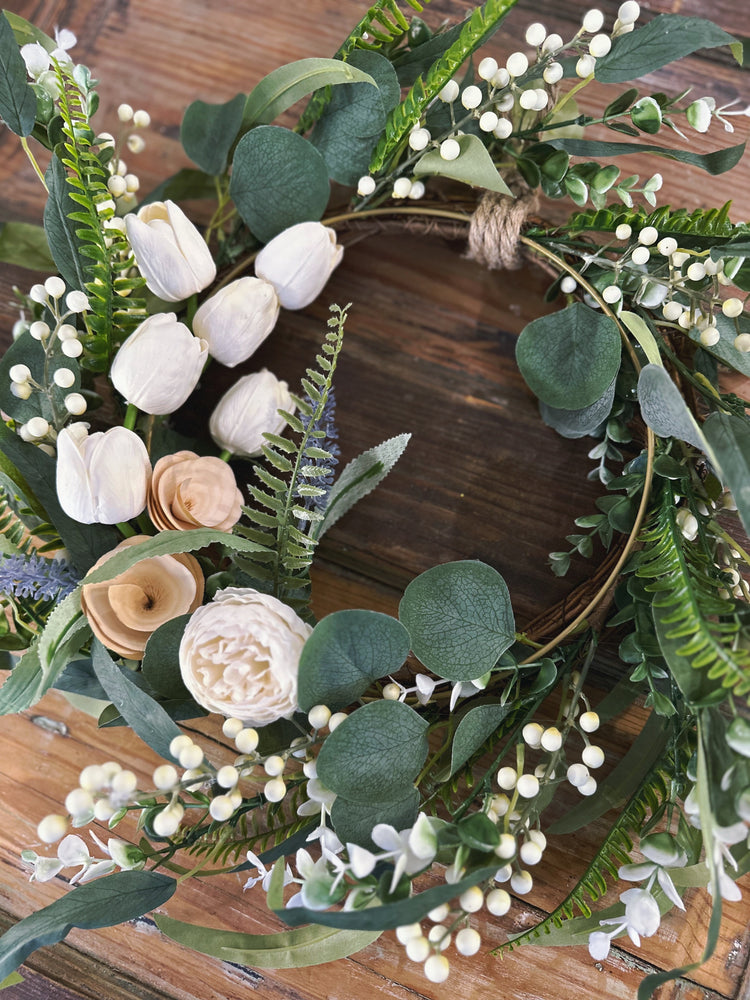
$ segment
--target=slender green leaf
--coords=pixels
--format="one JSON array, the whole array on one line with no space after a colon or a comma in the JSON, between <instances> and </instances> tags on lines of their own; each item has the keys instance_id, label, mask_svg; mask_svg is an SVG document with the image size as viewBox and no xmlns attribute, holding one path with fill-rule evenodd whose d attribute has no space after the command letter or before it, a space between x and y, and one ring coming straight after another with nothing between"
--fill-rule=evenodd
<instances>
[{"instance_id":1,"label":"slender green leaf","mask_svg":"<svg viewBox=\"0 0 750 1000\"><path fill-rule=\"evenodd\" d=\"M94 639L92 645L92 665L97 678L115 707L137 735L158 754L166 759L177 762L176 758L170 753L169 746L173 738L181 734L181 730L159 704L134 684L127 680L125 675L116 665L98 639Z\"/></svg>"},{"instance_id":2,"label":"slender green leaf","mask_svg":"<svg viewBox=\"0 0 750 1000\"><path fill-rule=\"evenodd\" d=\"M44 211L44 227L50 251L59 273L70 288L85 291L86 283L90 276L90 266L81 260L82 241L76 234L77 224L69 219L69 214L75 210L75 205L70 196L70 190L66 180L66 171L59 157L54 154L45 175L48 192L48 196Z\"/></svg>"},{"instance_id":3,"label":"slender green leaf","mask_svg":"<svg viewBox=\"0 0 750 1000\"><path fill-rule=\"evenodd\" d=\"M643 349L649 363L663 366L657 342L655 337L645 320L637 314L623 309L620 315L620 320L635 338Z\"/></svg>"},{"instance_id":4,"label":"slender green leaf","mask_svg":"<svg viewBox=\"0 0 750 1000\"><path fill-rule=\"evenodd\" d=\"M608 158L635 153L649 153L699 167L712 175L720 174L734 167L744 155L745 143L717 150L707 154L699 154L687 150L667 148L648 144L612 142L571 138L549 138L548 143L558 149L563 149L571 155L586 158Z\"/></svg>"},{"instance_id":5,"label":"slender green leaf","mask_svg":"<svg viewBox=\"0 0 750 1000\"><path fill-rule=\"evenodd\" d=\"M609 53L597 60L595 73L596 79L603 83L620 83L640 78L699 50L721 46L730 46L737 58L737 40L709 21L699 17L685 17L674 14L660 14L644 25L617 38ZM741 62L742 47L740 44L738 62Z\"/></svg>"},{"instance_id":6,"label":"slender green leaf","mask_svg":"<svg viewBox=\"0 0 750 1000\"><path fill-rule=\"evenodd\" d=\"M177 884L174 879L159 873L145 870L119 872L68 891L62 897L17 923L0 938L0 977L5 978L28 958L37 948L59 942L74 928L91 929L111 926L134 919L165 903L173 895Z\"/></svg>"},{"instance_id":7,"label":"slender green leaf","mask_svg":"<svg viewBox=\"0 0 750 1000\"><path fill-rule=\"evenodd\" d=\"M37 104L36 95L28 80L27 70L11 25L5 16L0 16L0 115L6 124L16 135L24 137L31 133L35 126Z\"/></svg>"},{"instance_id":8,"label":"slender green leaf","mask_svg":"<svg viewBox=\"0 0 750 1000\"><path fill-rule=\"evenodd\" d=\"M0 262L12 264L33 270L44 272L48 275L55 272L55 264L50 253L48 242L43 227L21 222L6 222L0 231Z\"/></svg>"},{"instance_id":9,"label":"slender green leaf","mask_svg":"<svg viewBox=\"0 0 750 1000\"><path fill-rule=\"evenodd\" d=\"M722 480L731 491L736 505L746 531L750 531L750 421L743 417L717 412L710 415L703 425L705 434L720 467Z\"/></svg>"},{"instance_id":10,"label":"slender green leaf","mask_svg":"<svg viewBox=\"0 0 750 1000\"><path fill-rule=\"evenodd\" d=\"M475 706L468 711L461 720L454 735L451 753L450 775L455 774L498 728L513 707L513 703L502 705L498 703Z\"/></svg>"}]
</instances>

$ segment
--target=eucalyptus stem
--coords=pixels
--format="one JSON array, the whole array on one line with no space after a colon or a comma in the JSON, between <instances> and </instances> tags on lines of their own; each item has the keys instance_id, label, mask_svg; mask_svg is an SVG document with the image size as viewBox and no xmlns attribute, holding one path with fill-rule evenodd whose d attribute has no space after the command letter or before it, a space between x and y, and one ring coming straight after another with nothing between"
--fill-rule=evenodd
<instances>
[{"instance_id":1,"label":"eucalyptus stem","mask_svg":"<svg viewBox=\"0 0 750 1000\"><path fill-rule=\"evenodd\" d=\"M21 137L21 144L34 170L43 186L46 193L50 193L43 173L31 150L26 137Z\"/></svg>"}]
</instances>

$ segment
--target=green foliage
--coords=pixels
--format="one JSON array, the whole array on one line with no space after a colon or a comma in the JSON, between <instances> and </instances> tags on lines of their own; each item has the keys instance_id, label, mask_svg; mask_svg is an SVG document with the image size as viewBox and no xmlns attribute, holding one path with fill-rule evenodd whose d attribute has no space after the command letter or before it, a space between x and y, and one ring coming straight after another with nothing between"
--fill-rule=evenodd
<instances>
[{"instance_id":1,"label":"green foliage","mask_svg":"<svg viewBox=\"0 0 750 1000\"><path fill-rule=\"evenodd\" d=\"M331 465L311 463L311 459L324 463L333 457L319 446L326 433L318 428L332 386L339 353L341 349L348 306L342 309L333 305L321 352L316 357L317 368L307 368L307 378L302 381L310 401L294 397L297 410L306 420L280 410L297 439L266 434L268 444L263 446L263 455L275 472L257 464L253 469L260 485L251 484L248 488L255 505L242 509L254 526L239 525L235 531L257 542L253 556L235 560L238 567L257 580L263 582L275 596L293 605L304 605L309 584L309 569L317 542L316 528L323 520L323 513L300 504L300 490L304 496L322 496L324 492L314 481L330 473Z\"/></svg>"},{"instance_id":2,"label":"green foliage","mask_svg":"<svg viewBox=\"0 0 750 1000\"><path fill-rule=\"evenodd\" d=\"M222 960L256 968L274 969L307 967L338 960L364 948L380 936L381 931L349 931L313 925L268 935L245 934L184 923L158 913L155 919L160 930L168 937L187 947Z\"/></svg>"},{"instance_id":3,"label":"green foliage","mask_svg":"<svg viewBox=\"0 0 750 1000\"><path fill-rule=\"evenodd\" d=\"M665 767L666 762L663 758L644 775L637 789L617 817L585 871L562 902L544 919L500 946L497 950L501 955L525 944L545 945L544 935L549 934L552 928L562 926L565 921L573 918L577 910L586 917L592 916L589 902L595 902L607 892L608 878L613 882L618 881L618 866L631 862L630 852L634 849L631 834L639 834L649 813L655 813L670 797L670 783Z\"/></svg>"},{"instance_id":4,"label":"green foliage","mask_svg":"<svg viewBox=\"0 0 750 1000\"><path fill-rule=\"evenodd\" d=\"M380 170L397 150L413 126L420 120L428 105L465 62L490 36L518 0L487 0L481 7L475 8L462 27L458 38L429 69L424 79L419 76L405 98L391 113L386 123L384 134L377 146L370 164L370 172L374 173Z\"/></svg>"},{"instance_id":5,"label":"green foliage","mask_svg":"<svg viewBox=\"0 0 750 1000\"><path fill-rule=\"evenodd\" d=\"M719 412L715 412L708 417L704 424L704 432L719 465L722 480L732 493L745 530L750 532L750 423L747 418Z\"/></svg>"},{"instance_id":6,"label":"green foliage","mask_svg":"<svg viewBox=\"0 0 750 1000\"><path fill-rule=\"evenodd\" d=\"M538 318L527 325L519 336L516 347L516 359L522 375L533 392L544 402L553 407L568 409L582 409L597 402L608 392L620 366L621 347L618 329L613 320L581 303L574 303L562 311Z\"/></svg>"},{"instance_id":7,"label":"green foliage","mask_svg":"<svg viewBox=\"0 0 750 1000\"><path fill-rule=\"evenodd\" d=\"M638 395L642 416L647 425L659 436L663 438L673 437L687 442L704 452L709 450L706 440L681 393L663 366L654 364L647 364L642 368L638 382Z\"/></svg>"},{"instance_id":8,"label":"green foliage","mask_svg":"<svg viewBox=\"0 0 750 1000\"><path fill-rule=\"evenodd\" d=\"M409 635L401 623L388 615L368 610L343 610L327 616L317 624L304 646L300 658L298 684L298 703L302 712L307 712L315 705L324 704L334 711L344 708L361 696L374 681L400 669L409 651Z\"/></svg>"},{"instance_id":9,"label":"green foliage","mask_svg":"<svg viewBox=\"0 0 750 1000\"><path fill-rule=\"evenodd\" d=\"M352 801L363 804L388 803L402 800L408 794L427 756L428 748L426 732L428 725L412 708L398 701L379 700L358 708L345 719L324 742L317 759L318 776L326 787Z\"/></svg>"},{"instance_id":10,"label":"green foliage","mask_svg":"<svg viewBox=\"0 0 750 1000\"><path fill-rule=\"evenodd\" d=\"M635 153L648 153L696 166L713 175L720 174L729 170L739 162L745 150L745 143L717 150L707 154L699 154L687 150L675 149L640 143L627 143L571 138L550 138L549 144L574 156L590 158L610 158Z\"/></svg>"},{"instance_id":11,"label":"green foliage","mask_svg":"<svg viewBox=\"0 0 750 1000\"><path fill-rule=\"evenodd\" d=\"M240 140L235 151L230 188L230 194L240 215L251 231L262 243L267 242L283 230L300 222L321 219L328 203L330 193L327 164L321 155L310 142L285 128L266 125L252 129Z\"/></svg>"},{"instance_id":12,"label":"green foliage","mask_svg":"<svg viewBox=\"0 0 750 1000\"><path fill-rule=\"evenodd\" d=\"M220 175L225 171L230 150L239 131L246 100L245 95L240 93L229 101L221 104L210 104L198 100L189 105L185 112L180 131L180 139L187 155L206 173L212 175Z\"/></svg>"},{"instance_id":13,"label":"green foliage","mask_svg":"<svg viewBox=\"0 0 750 1000\"><path fill-rule=\"evenodd\" d=\"M5 222L0 230L0 261L49 274L54 271L55 267L43 228L39 226L21 222Z\"/></svg>"},{"instance_id":14,"label":"green foliage","mask_svg":"<svg viewBox=\"0 0 750 1000\"><path fill-rule=\"evenodd\" d=\"M725 256L722 247L733 239L747 236L748 226L744 224L735 226L729 220L729 210L731 203L727 202L721 208L709 209L697 209L690 213L685 209L671 210L669 206L663 206L650 213L645 213L642 209L630 210L617 207L574 213L564 228L572 232L599 232L614 233L619 224L629 224L635 231L650 225L656 227L660 235L679 237L680 245L693 246L696 238L710 237L716 248L716 256Z\"/></svg>"},{"instance_id":15,"label":"green foliage","mask_svg":"<svg viewBox=\"0 0 750 1000\"><path fill-rule=\"evenodd\" d=\"M69 890L54 902L18 922L0 938L0 975L3 979L26 960L37 948L59 942L75 927L89 929L111 926L134 919L162 905L173 895L177 884L174 879L154 871L123 871Z\"/></svg>"},{"instance_id":16,"label":"green foliage","mask_svg":"<svg viewBox=\"0 0 750 1000\"><path fill-rule=\"evenodd\" d=\"M25 137L31 133L35 125L37 104L35 92L28 82L26 67L12 28L7 18L0 14L0 116L8 127L18 136Z\"/></svg>"},{"instance_id":17,"label":"green foliage","mask_svg":"<svg viewBox=\"0 0 750 1000\"><path fill-rule=\"evenodd\" d=\"M458 141L461 151L459 157L453 160L446 160L442 158L438 149L431 149L422 156L413 167L414 176L440 176L459 181L468 185L512 196L510 190L498 171L485 145L477 135L466 134L459 137Z\"/></svg>"},{"instance_id":18,"label":"green foliage","mask_svg":"<svg viewBox=\"0 0 750 1000\"><path fill-rule=\"evenodd\" d=\"M409 29L409 23L402 14L397 0L376 0L349 34L335 54L334 59L346 61L356 49L378 50L398 43ZM314 126L322 114L331 97L331 90L326 87L316 92L297 124L295 131L304 133ZM419 0L407 0L408 4L414 9L420 12L424 9Z\"/></svg>"},{"instance_id":19,"label":"green foliage","mask_svg":"<svg viewBox=\"0 0 750 1000\"><path fill-rule=\"evenodd\" d=\"M107 188L108 175L92 147L95 136L90 126L87 96L67 66L56 65L56 69L61 95L59 101L63 140L53 160L54 198L45 214L45 227L53 254L60 267L58 254L62 253L65 267L60 269L69 284L86 292L91 306L86 334L81 336L85 351L81 364L95 373L106 371L118 346L135 328L144 317L143 304L136 293L144 287L143 279L128 279L120 276L133 262L126 238L116 230L104 230L102 223L113 216L112 208L99 212L98 204L112 199ZM71 281L71 268L78 279ZM62 174L61 167L67 168L67 175Z\"/></svg>"},{"instance_id":20,"label":"green foliage","mask_svg":"<svg viewBox=\"0 0 750 1000\"><path fill-rule=\"evenodd\" d=\"M618 37L608 54L596 61L595 78L602 83L620 83L640 78L701 49L728 45L741 63L742 46L736 39L706 19L697 17L685 17L673 14L660 14L645 24L637 27L633 32Z\"/></svg>"},{"instance_id":21,"label":"green foliage","mask_svg":"<svg viewBox=\"0 0 750 1000\"><path fill-rule=\"evenodd\" d=\"M616 377L600 398L590 405L577 410L555 408L540 400L540 413L544 423L553 428L563 437L571 439L576 439L590 434L596 430L611 412L615 396Z\"/></svg>"},{"instance_id":22,"label":"green foliage","mask_svg":"<svg viewBox=\"0 0 750 1000\"><path fill-rule=\"evenodd\" d=\"M681 643L676 650L672 647L662 650L668 663L676 656L681 657L708 679L740 695L750 691L750 651L737 643L744 633L734 602L721 597L717 593L722 584L717 578L712 559L700 545L686 542L677 523L670 490L663 490L661 500L647 529L642 536L643 545L636 572L639 578L646 581L646 590L653 595L653 605L664 625L670 628L664 633L667 639L680 639Z\"/></svg>"},{"instance_id":23,"label":"green foliage","mask_svg":"<svg viewBox=\"0 0 750 1000\"><path fill-rule=\"evenodd\" d=\"M378 850L371 837L374 826L380 822L393 826L397 831L411 827L417 818L420 801L419 790L411 786L403 798L385 803L378 801L369 803L350 800L339 794L334 801L331 810L331 822L342 843L355 843L371 850Z\"/></svg>"},{"instance_id":24,"label":"green foliage","mask_svg":"<svg viewBox=\"0 0 750 1000\"><path fill-rule=\"evenodd\" d=\"M479 678L495 666L499 658L515 640L515 625L508 588L500 574L490 566L477 561L459 561L436 566L421 574L407 586L399 607L399 617L409 633L413 652L426 667L438 676L457 681L468 681Z\"/></svg>"}]
</instances>

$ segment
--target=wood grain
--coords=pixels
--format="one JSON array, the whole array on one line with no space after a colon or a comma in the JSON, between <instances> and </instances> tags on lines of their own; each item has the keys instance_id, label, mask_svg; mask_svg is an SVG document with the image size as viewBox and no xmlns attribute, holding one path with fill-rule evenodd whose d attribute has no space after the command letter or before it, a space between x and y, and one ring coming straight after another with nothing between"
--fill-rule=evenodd
<instances>
[{"instance_id":1,"label":"wood grain","mask_svg":"<svg viewBox=\"0 0 750 1000\"><path fill-rule=\"evenodd\" d=\"M382 236L351 244L323 299L301 314L284 314L272 339L244 370L266 364L293 383L319 340L329 301L353 303L337 390L345 459L395 433L414 434L405 457L379 490L329 533L314 578L316 614L352 606L394 611L401 589L416 573L442 560L482 557L507 576L520 625L566 594L592 570L581 561L564 582L552 577L545 565L548 550L561 547L576 515L592 510L597 488L586 481L586 444L563 441L543 425L513 363L515 335L541 310L546 278L536 266L506 275L482 271L461 257L464 247L429 238ZM459 989L466 999L561 1000L632 998L646 972L679 964L700 952L708 920L706 895L695 891L686 915L670 915L641 951L619 946L605 963L593 963L586 950L524 949L505 958L452 959L454 974L446 986L430 986L389 933L358 955L336 965L284 972L243 970L187 951L163 938L149 921L98 932L73 931L66 943L33 956L28 981L9 990L9 1000L111 999L238 1000L254 993L266 1000L345 1000L357 996L446 998ZM177 136L183 109L192 100L225 101L283 62L311 55L329 56L368 4L359 0L289 0L276 6L253 0L226 0L220 6L195 0L12 0L10 8L51 33L56 24L73 29L80 39L75 54L101 81L100 128L116 128L115 108L122 100L149 110L153 123L144 153L128 162L146 191L185 164ZM34 844L36 822L57 809L83 766L96 760L117 759L147 779L157 760L130 732L101 730L54 693L28 713L0 721L0 906L4 926L60 896L62 880L30 885L19 861L20 850ZM572 843L552 841L529 898L516 900L507 918L478 920L487 952L560 902L592 855L601 829L596 823ZM275 929L260 891L242 892L240 875L185 884L165 909L176 918L257 933ZM658 1000L689 1000L749 997L747 905L727 904L720 945L714 958L692 978L662 987ZM750 171L746 160L728 176L712 178L666 159L655 161L636 155L620 161L624 171L665 175L661 202L693 207L734 198L733 219L750 215ZM653 75L641 90L677 92L693 83L695 94L748 103L748 79L722 50L710 50ZM44 195L13 136L0 134L0 213L3 219L39 220ZM521 46L526 24L541 17L549 29L571 37L589 4L580 0L549 0L544 5L522 0L487 50L501 59ZM12 286L37 280L28 272L4 266L0 281L0 321L5 344L13 321ZM612 764L624 751L644 718L637 709L603 734ZM690 149L701 152L747 137L747 119L737 117L735 138L714 127L707 136L691 135ZM716 0L709 15L727 30L745 32L745 4ZM467 0L433 0L422 15L433 25L470 9ZM652 0L647 13L707 14L703 0ZM586 92L580 106L589 112L615 96L617 88L598 87ZM68 736L47 734L30 720L41 713L66 725ZM202 421L218 386L214 380L190 404ZM542 209L550 221L564 217L568 208L553 202ZM210 721L195 727L218 748L216 727ZM610 24L619 2L601 2Z\"/></svg>"}]
</instances>

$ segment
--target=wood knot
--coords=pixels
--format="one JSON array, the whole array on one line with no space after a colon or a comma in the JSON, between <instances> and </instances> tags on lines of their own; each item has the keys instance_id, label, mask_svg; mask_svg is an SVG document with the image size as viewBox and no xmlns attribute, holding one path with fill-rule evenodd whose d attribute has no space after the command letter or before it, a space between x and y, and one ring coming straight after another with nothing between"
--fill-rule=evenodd
<instances>
[{"instance_id":1,"label":"wood knot","mask_svg":"<svg viewBox=\"0 0 750 1000\"><path fill-rule=\"evenodd\" d=\"M494 192L487 191L480 200L472 216L468 240L469 247L466 257L491 270L515 270L521 267L523 260L520 238L524 224L530 214L536 210L536 196L527 190L516 198Z\"/></svg>"}]
</instances>

